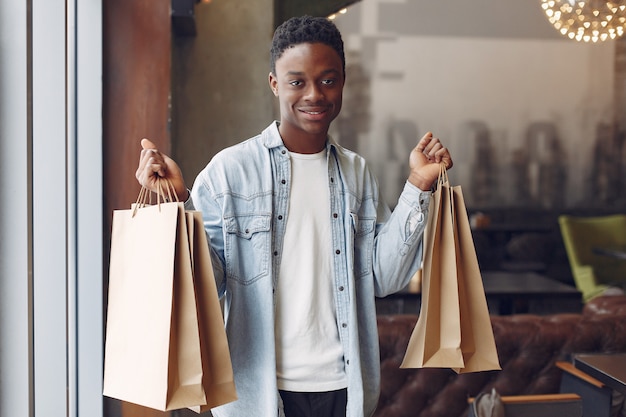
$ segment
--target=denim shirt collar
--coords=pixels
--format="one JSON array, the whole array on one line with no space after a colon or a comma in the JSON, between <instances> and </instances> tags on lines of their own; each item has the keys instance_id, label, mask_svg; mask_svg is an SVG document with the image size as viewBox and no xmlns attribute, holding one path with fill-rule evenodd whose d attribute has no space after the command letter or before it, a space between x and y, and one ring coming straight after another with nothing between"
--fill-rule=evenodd
<instances>
[{"instance_id":1,"label":"denim shirt collar","mask_svg":"<svg viewBox=\"0 0 626 417\"><path fill-rule=\"evenodd\" d=\"M270 149L278 147L285 146L282 138L279 131L280 121L273 121L263 132L263 144L266 148ZM327 135L326 147L328 154L336 152L337 148L337 144L335 140L329 135Z\"/></svg>"}]
</instances>

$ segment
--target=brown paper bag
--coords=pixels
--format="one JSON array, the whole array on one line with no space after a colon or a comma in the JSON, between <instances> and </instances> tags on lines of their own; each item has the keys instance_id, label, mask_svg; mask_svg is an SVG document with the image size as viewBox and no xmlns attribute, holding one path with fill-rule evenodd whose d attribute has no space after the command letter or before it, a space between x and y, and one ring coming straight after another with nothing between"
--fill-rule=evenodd
<instances>
[{"instance_id":1,"label":"brown paper bag","mask_svg":"<svg viewBox=\"0 0 626 417\"><path fill-rule=\"evenodd\" d=\"M453 368L456 372L461 373L501 369L499 361L481 276L474 245L469 220L460 185L452 187L453 215L455 238L460 307L461 329L461 349L464 361L464 366L460 368Z\"/></svg>"},{"instance_id":2,"label":"brown paper bag","mask_svg":"<svg viewBox=\"0 0 626 417\"><path fill-rule=\"evenodd\" d=\"M424 255L422 277L422 293L421 312L409 342L406 353L401 368L442 367L463 367L464 363L460 346L461 340L459 298L455 254L454 232L452 222L451 197L447 178L442 171L430 203L429 212L424 238Z\"/></svg>"},{"instance_id":3,"label":"brown paper bag","mask_svg":"<svg viewBox=\"0 0 626 417\"><path fill-rule=\"evenodd\" d=\"M183 203L165 203L153 206L114 211L112 227L104 379L104 395L163 411L205 403L206 399L202 385L202 369L199 331L189 244Z\"/></svg>"},{"instance_id":4,"label":"brown paper bag","mask_svg":"<svg viewBox=\"0 0 626 417\"><path fill-rule=\"evenodd\" d=\"M436 367L451 368L459 373L500 369L485 296L462 193L459 186L451 187L445 169L442 165L437 188L431 200L430 211L424 238L424 261L421 312L412 335L401 368Z\"/></svg>"},{"instance_id":5,"label":"brown paper bag","mask_svg":"<svg viewBox=\"0 0 626 417\"><path fill-rule=\"evenodd\" d=\"M111 249L108 312L105 352L104 395L163 411L184 408L200 412L236 399L233 374L223 320L215 285L208 245L200 212L185 212L183 203L159 203L155 206L145 206L146 193L143 188L138 201L130 210L114 210Z\"/></svg>"},{"instance_id":6,"label":"brown paper bag","mask_svg":"<svg viewBox=\"0 0 626 417\"><path fill-rule=\"evenodd\" d=\"M194 279L198 304L202 361L203 376L202 381L206 396L206 404L188 407L197 412L203 412L220 405L236 400L237 398L229 348L224 327L224 323L216 286L207 239L203 224L202 214L198 211L188 211L186 214L193 265Z\"/></svg>"}]
</instances>

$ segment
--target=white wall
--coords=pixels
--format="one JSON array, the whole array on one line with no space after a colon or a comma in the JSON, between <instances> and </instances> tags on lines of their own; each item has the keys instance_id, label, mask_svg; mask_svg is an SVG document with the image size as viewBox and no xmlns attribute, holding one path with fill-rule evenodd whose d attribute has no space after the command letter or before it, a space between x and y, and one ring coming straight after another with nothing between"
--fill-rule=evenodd
<instances>
[{"instance_id":1,"label":"white wall","mask_svg":"<svg viewBox=\"0 0 626 417\"><path fill-rule=\"evenodd\" d=\"M497 0L428 2L417 0L366 0L358 3L337 18L336 23L342 32L351 64L363 66L369 77L369 129L359 135L358 150L373 164L384 187L383 191L389 203L394 204L406 173L406 162L389 162L390 126L400 120L412 121L417 137L430 130L444 140L452 152L456 163L450 174L454 182L461 184L470 204L476 200L472 180L485 155L478 155L473 141L476 134L472 127L477 121L487 128L494 161L488 173L494 180L490 205L515 205L529 203L517 200L518 192L514 184L513 158L516 152L529 151L530 194L540 205L539 166L564 166L566 177L563 181L566 206L578 205L591 187L594 148L599 140L596 130L599 124L613 122L615 46L613 42L598 44L578 43L560 36L544 18L539 2L502 2ZM527 130L532 123L545 123L556 128L562 150L554 157L544 148L538 153L530 150L527 141Z\"/></svg>"}]
</instances>

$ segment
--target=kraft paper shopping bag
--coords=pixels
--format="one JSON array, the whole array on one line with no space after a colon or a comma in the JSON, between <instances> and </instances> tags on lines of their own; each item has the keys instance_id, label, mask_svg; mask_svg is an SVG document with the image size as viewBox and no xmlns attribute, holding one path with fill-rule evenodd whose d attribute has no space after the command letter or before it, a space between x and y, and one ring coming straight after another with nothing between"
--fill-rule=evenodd
<instances>
[{"instance_id":1,"label":"kraft paper shopping bag","mask_svg":"<svg viewBox=\"0 0 626 417\"><path fill-rule=\"evenodd\" d=\"M217 406L236 400L237 396L230 355L221 308L218 297L207 239L203 224L202 214L198 211L187 211L186 214L192 258L195 286L198 305L198 317L200 328L200 340L203 372L202 383L206 396L206 404L188 407L197 412L203 412Z\"/></svg>"},{"instance_id":2,"label":"kraft paper shopping bag","mask_svg":"<svg viewBox=\"0 0 626 417\"><path fill-rule=\"evenodd\" d=\"M436 190L432 197L424 242L422 305L419 317L412 335L401 367L448 367L460 373L500 369L498 358L481 277L463 197L460 186L450 186L445 168L442 164Z\"/></svg>"},{"instance_id":3,"label":"kraft paper shopping bag","mask_svg":"<svg viewBox=\"0 0 626 417\"><path fill-rule=\"evenodd\" d=\"M463 354L464 367L453 369L459 373L464 373L489 370L501 370L481 276L474 245L469 221L462 191L459 185L452 188L453 214L457 263L457 275L458 279L461 321L461 350Z\"/></svg>"},{"instance_id":4,"label":"kraft paper shopping bag","mask_svg":"<svg viewBox=\"0 0 626 417\"><path fill-rule=\"evenodd\" d=\"M444 171L442 169L429 206L429 212L424 239L424 255L422 277L422 301L420 315L412 333L401 368L436 367L463 367L464 363L460 347L461 333L457 278L457 272L450 190L449 183Z\"/></svg>"},{"instance_id":5,"label":"kraft paper shopping bag","mask_svg":"<svg viewBox=\"0 0 626 417\"><path fill-rule=\"evenodd\" d=\"M185 211L182 203L161 203L155 206L136 205L131 210L114 210L111 243L108 308L105 350L104 395L159 410L177 409L207 403L201 381L203 375L200 351L200 335Z\"/></svg>"}]
</instances>

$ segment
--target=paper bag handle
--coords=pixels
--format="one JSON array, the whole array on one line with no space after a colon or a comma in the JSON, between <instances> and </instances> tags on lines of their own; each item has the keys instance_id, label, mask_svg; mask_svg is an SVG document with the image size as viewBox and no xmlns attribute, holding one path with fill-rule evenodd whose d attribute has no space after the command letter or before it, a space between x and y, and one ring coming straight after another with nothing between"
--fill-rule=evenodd
<instances>
[{"instance_id":1,"label":"paper bag handle","mask_svg":"<svg viewBox=\"0 0 626 417\"><path fill-rule=\"evenodd\" d=\"M437 182L437 186L445 184L449 182L446 166L444 162L440 162L440 169L438 178Z\"/></svg>"},{"instance_id":2,"label":"paper bag handle","mask_svg":"<svg viewBox=\"0 0 626 417\"><path fill-rule=\"evenodd\" d=\"M156 202L160 212L160 204L174 201L179 202L178 196L171 181L167 178L158 177L156 181L157 185ZM152 204L152 193L146 187L142 186L134 206L132 217L134 217L138 209Z\"/></svg>"}]
</instances>

